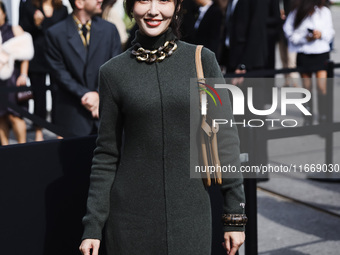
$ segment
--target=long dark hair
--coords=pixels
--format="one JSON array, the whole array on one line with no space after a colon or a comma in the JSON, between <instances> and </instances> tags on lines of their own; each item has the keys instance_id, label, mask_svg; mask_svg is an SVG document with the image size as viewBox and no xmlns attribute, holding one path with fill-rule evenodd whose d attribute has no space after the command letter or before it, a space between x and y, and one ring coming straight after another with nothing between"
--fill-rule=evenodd
<instances>
[{"instance_id":1,"label":"long dark hair","mask_svg":"<svg viewBox=\"0 0 340 255\"><path fill-rule=\"evenodd\" d=\"M8 21L7 13L6 12L6 8L3 2L1 0L0 2L0 8L3 12L5 15L5 23L9 22Z\"/></svg>"},{"instance_id":2,"label":"long dark hair","mask_svg":"<svg viewBox=\"0 0 340 255\"><path fill-rule=\"evenodd\" d=\"M102 5L102 10L104 11L107 7L111 7L115 4L117 0L103 0Z\"/></svg>"},{"instance_id":3,"label":"long dark hair","mask_svg":"<svg viewBox=\"0 0 340 255\"><path fill-rule=\"evenodd\" d=\"M294 29L298 28L301 24L304 19L309 16L313 14L315 10L315 6L319 7L320 8L323 6L325 6L326 2L325 0L298 0L296 8L296 14L294 22Z\"/></svg>"},{"instance_id":4,"label":"long dark hair","mask_svg":"<svg viewBox=\"0 0 340 255\"><path fill-rule=\"evenodd\" d=\"M62 7L63 5L62 0L52 0L52 4L53 8L57 9ZM32 0L32 3L35 7L40 8L42 7L43 2L47 1L45 0Z\"/></svg>"},{"instance_id":5,"label":"long dark hair","mask_svg":"<svg viewBox=\"0 0 340 255\"><path fill-rule=\"evenodd\" d=\"M172 20L170 26L172 29L174 34L175 34L179 39L181 35L180 32L180 27L182 19L182 7L181 9L182 0L175 0L175 12L172 18ZM133 17L133 13L132 15L134 5L137 0L125 0L124 3L125 10L127 14L132 20Z\"/></svg>"}]
</instances>

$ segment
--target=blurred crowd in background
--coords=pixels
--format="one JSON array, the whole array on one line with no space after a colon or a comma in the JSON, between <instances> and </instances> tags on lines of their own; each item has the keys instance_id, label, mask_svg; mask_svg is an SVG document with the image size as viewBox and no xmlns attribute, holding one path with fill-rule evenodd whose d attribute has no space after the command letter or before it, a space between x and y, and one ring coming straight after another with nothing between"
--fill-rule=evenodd
<instances>
[{"instance_id":1,"label":"blurred crowd in background","mask_svg":"<svg viewBox=\"0 0 340 255\"><path fill-rule=\"evenodd\" d=\"M61 0L21 0L19 11L19 27L11 26L6 15L6 6L0 1L0 27L1 31L0 44L0 86L10 87L31 85L34 104L34 114L45 120L48 119L65 129L71 130L75 136L95 133L98 119L97 82L98 69L90 73L87 66L95 62L99 66L112 57L131 47L137 26L129 19L121 17L115 8L116 0L87 0L101 5L101 9L83 9L77 1L69 0L74 10L70 15ZM329 59L335 32L333 28L329 1L324 0L184 0L182 11L182 35L180 39L189 43L203 45L214 52L224 74L231 73L240 74L258 70L275 69L275 52L278 44L280 55L280 60L284 68L306 67L306 72L286 74L284 86L297 86L296 78L303 77L303 87L311 90L311 77L314 72L317 78L318 104L318 123L325 121L327 114L325 108L327 91L325 81L327 76L325 64ZM25 110L28 106L28 101L18 101L16 93L2 94L0 96L0 135L1 145L9 144L9 133L11 127L19 144L26 142L26 125L20 114L3 103L8 101L19 105ZM88 57L83 64L72 63L66 55L72 56L71 49L66 49L67 45L60 43L57 33L62 33L61 24L57 30L55 24L65 22L72 17L76 39L84 44L74 46L75 51L83 52ZM96 45L102 51L101 47L116 48L98 60L98 51L91 60L91 52L96 35L103 41L111 34L106 31L96 34L95 24L100 17L115 25L111 27L113 37L108 41L114 46ZM44 141L44 135L40 126L34 124L35 141ZM46 90L51 90L52 108L49 119L46 105ZM305 107L313 112L313 104L311 100ZM313 120L306 118L303 125L311 125ZM71 35L63 34L64 40L72 40ZM81 118L74 125L77 113ZM18 46L24 49L22 53L17 50ZM84 15L89 18L82 21ZM34 54L28 54L34 50ZM34 46L29 43L30 39Z\"/></svg>"}]
</instances>

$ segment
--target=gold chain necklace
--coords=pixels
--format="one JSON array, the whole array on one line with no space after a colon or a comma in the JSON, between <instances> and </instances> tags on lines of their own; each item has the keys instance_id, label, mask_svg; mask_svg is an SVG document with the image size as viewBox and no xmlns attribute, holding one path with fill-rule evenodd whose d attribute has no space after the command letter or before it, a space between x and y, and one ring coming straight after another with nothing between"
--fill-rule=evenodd
<instances>
[{"instance_id":1,"label":"gold chain necklace","mask_svg":"<svg viewBox=\"0 0 340 255\"><path fill-rule=\"evenodd\" d=\"M132 50L132 54L135 55L137 60L149 63L157 62L161 62L163 60L167 57L171 56L176 49L177 49L177 45L174 40L170 41L166 41L164 45L155 50L147 50L143 48L142 48L140 44L136 44L134 49Z\"/></svg>"}]
</instances>

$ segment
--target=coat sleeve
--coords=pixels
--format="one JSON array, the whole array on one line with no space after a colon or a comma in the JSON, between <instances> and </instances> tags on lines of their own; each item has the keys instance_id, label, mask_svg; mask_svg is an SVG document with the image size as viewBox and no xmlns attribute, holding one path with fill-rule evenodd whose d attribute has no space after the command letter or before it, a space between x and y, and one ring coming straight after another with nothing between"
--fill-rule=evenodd
<instances>
[{"instance_id":1,"label":"coat sleeve","mask_svg":"<svg viewBox=\"0 0 340 255\"><path fill-rule=\"evenodd\" d=\"M292 44L296 46L308 43L307 38L307 30L303 30L298 28L295 29L294 26L294 22L296 14L296 11L294 11L289 14L283 27L284 32L287 38Z\"/></svg>"},{"instance_id":2,"label":"coat sleeve","mask_svg":"<svg viewBox=\"0 0 340 255\"><path fill-rule=\"evenodd\" d=\"M221 166L231 166L238 171L234 173L228 172L223 172L223 179L221 189L223 195L224 201L223 209L225 214L244 214L244 207L245 199L243 185L243 177L240 171L240 144L237 129L235 125L221 125L217 134L219 155ZM234 120L229 95L226 89L219 89L217 91L221 98L222 104L215 107L213 102L208 101L208 105L212 105L208 109L208 116L214 119L219 119ZM203 49L202 54L203 70L208 82L209 82L209 78L215 78L210 82L219 83L225 83L224 79L219 66L213 53L206 49ZM244 231L244 227L233 227L227 226L223 228L226 231Z\"/></svg>"},{"instance_id":3,"label":"coat sleeve","mask_svg":"<svg viewBox=\"0 0 340 255\"><path fill-rule=\"evenodd\" d=\"M90 92L90 90L84 86L75 79L67 68L64 62L63 50L60 43L56 37L54 31L53 33L51 29L47 30L46 39L47 50L46 51L46 58L51 68L51 72L57 81L59 86L63 89L67 91L80 99L82 98L85 93Z\"/></svg>"},{"instance_id":4,"label":"coat sleeve","mask_svg":"<svg viewBox=\"0 0 340 255\"><path fill-rule=\"evenodd\" d=\"M323 7L321 10L321 19L324 23L328 25L322 27L321 34L321 39L327 42L327 43L331 43L334 38L335 32L333 25L332 16L331 12L327 7Z\"/></svg>"},{"instance_id":5,"label":"coat sleeve","mask_svg":"<svg viewBox=\"0 0 340 255\"><path fill-rule=\"evenodd\" d=\"M102 230L109 215L110 195L111 188L113 184L120 157L120 150L122 142L122 117L117 94L109 84L105 77L106 72L101 69L99 76L100 113L100 122L97 141L97 146L94 152L94 156L93 161L90 178L90 185L87 203L87 212L83 219L84 231L82 239L97 239L101 240L102 236Z\"/></svg>"}]
</instances>

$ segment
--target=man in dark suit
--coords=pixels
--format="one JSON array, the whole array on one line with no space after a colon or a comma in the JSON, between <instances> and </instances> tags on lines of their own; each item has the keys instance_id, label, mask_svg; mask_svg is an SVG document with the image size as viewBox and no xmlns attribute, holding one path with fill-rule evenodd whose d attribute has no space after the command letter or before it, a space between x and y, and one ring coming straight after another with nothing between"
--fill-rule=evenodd
<instances>
[{"instance_id":1,"label":"man in dark suit","mask_svg":"<svg viewBox=\"0 0 340 255\"><path fill-rule=\"evenodd\" d=\"M267 26L267 38L268 54L266 66L265 65L266 69L274 69L275 67L275 55L276 45L279 39L280 31L282 27L282 22L280 12L280 0L268 0L268 5ZM270 76L268 76L274 78L274 75Z\"/></svg>"},{"instance_id":2,"label":"man in dark suit","mask_svg":"<svg viewBox=\"0 0 340 255\"><path fill-rule=\"evenodd\" d=\"M225 26L222 47L222 52L220 60L220 64L226 66L228 73L234 72L239 73L245 69L250 70L262 69L266 65L267 53L266 26L267 8L267 0L264 5L262 0L229 0L226 13Z\"/></svg>"},{"instance_id":3,"label":"man in dark suit","mask_svg":"<svg viewBox=\"0 0 340 255\"><path fill-rule=\"evenodd\" d=\"M227 73L233 73L240 74L255 70L263 69L267 62L267 36L266 25L268 14L268 0L229 0L226 11L224 35L222 45L223 50L221 55L220 64L225 66ZM253 105L255 109L264 109L266 99L265 94L267 89L272 90L265 84L265 80L257 78L244 80L240 77L231 81L234 85L240 85L244 95L247 99L247 87L253 87ZM254 165L263 165L267 164L267 141L264 139L259 139L254 152ZM266 117L255 115L250 111L245 103L245 115L235 115L236 122L248 121L252 119L263 119ZM256 131L265 133L267 129L266 124L261 127L256 128ZM241 146L247 142L245 138L240 135ZM242 134L242 126L238 124L239 133ZM243 149L248 150L251 148L244 148Z\"/></svg>"},{"instance_id":4,"label":"man in dark suit","mask_svg":"<svg viewBox=\"0 0 340 255\"><path fill-rule=\"evenodd\" d=\"M198 11L199 7L195 2L194 0L183 0L181 8L183 13L182 21L181 26L181 40L193 44L194 42L194 26L195 22L198 17Z\"/></svg>"},{"instance_id":5,"label":"man in dark suit","mask_svg":"<svg viewBox=\"0 0 340 255\"><path fill-rule=\"evenodd\" d=\"M47 42L47 59L51 68L52 77L56 80L58 89L57 93L55 117L55 124L61 126L70 133L75 136L79 136L88 135L96 132L98 121L98 110L99 104L98 85L97 81L100 66L113 57L121 52L120 40L118 32L116 28L113 24L107 22L96 16L101 13L101 6L102 0L69 0L73 9L73 13L64 20L49 29L46 36Z\"/></svg>"},{"instance_id":6,"label":"man in dark suit","mask_svg":"<svg viewBox=\"0 0 340 255\"><path fill-rule=\"evenodd\" d=\"M223 19L223 15L222 11L218 5L211 0L195 0L196 4L200 6L199 10L199 14L197 19L194 25L195 37L194 43L197 44L202 45L206 47L215 53L217 59L219 55L219 49L221 37L221 28Z\"/></svg>"}]
</instances>

